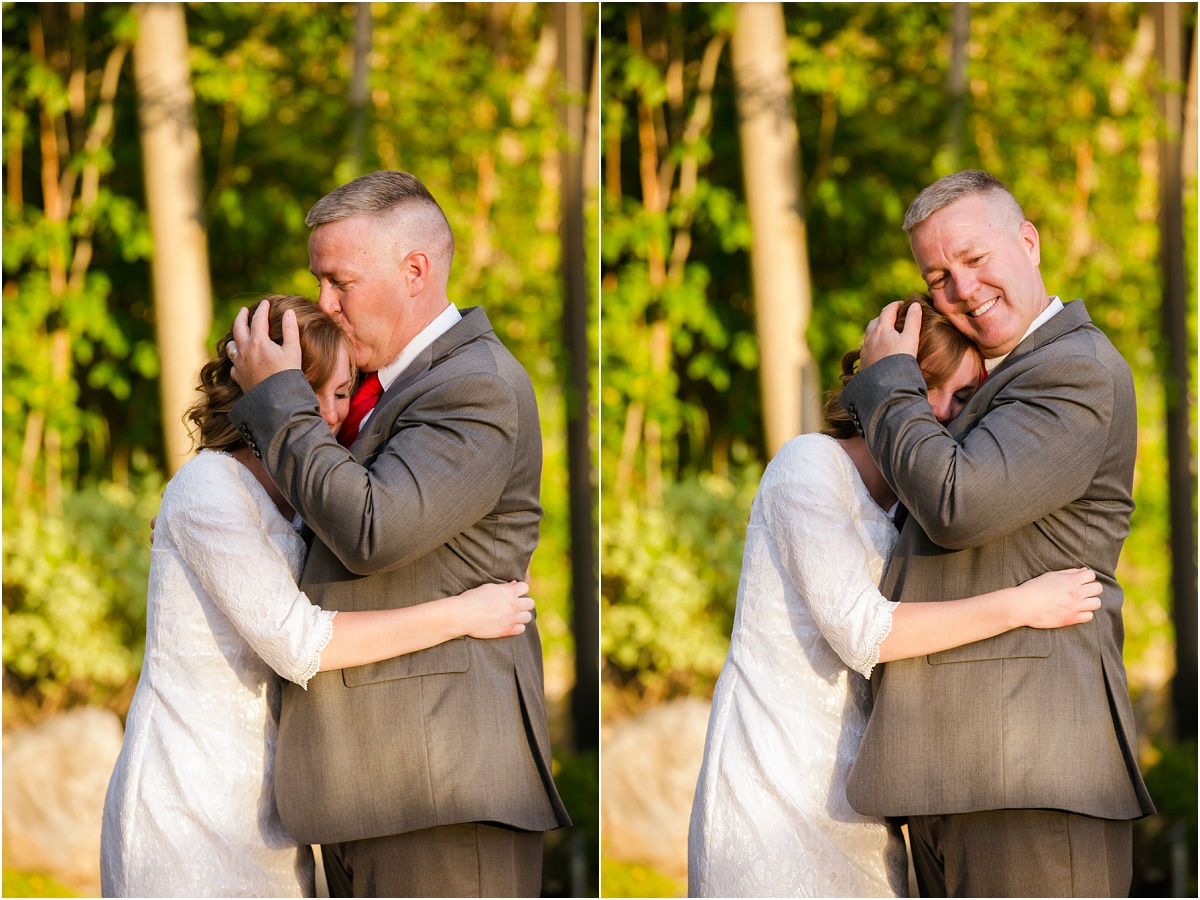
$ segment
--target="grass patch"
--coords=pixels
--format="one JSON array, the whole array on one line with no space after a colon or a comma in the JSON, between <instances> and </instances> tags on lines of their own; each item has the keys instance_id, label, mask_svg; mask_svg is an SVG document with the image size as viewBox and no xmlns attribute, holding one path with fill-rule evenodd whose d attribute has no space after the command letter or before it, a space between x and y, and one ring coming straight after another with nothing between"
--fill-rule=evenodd
<instances>
[{"instance_id":1,"label":"grass patch","mask_svg":"<svg viewBox=\"0 0 1200 900\"><path fill-rule=\"evenodd\" d=\"M67 898L79 896L47 876L35 873L27 873L15 871L4 867L2 881L4 897L54 897Z\"/></svg>"},{"instance_id":2,"label":"grass patch","mask_svg":"<svg viewBox=\"0 0 1200 900\"><path fill-rule=\"evenodd\" d=\"M687 886L667 877L644 865L622 863L606 858L601 859L601 895L606 898L653 897L674 898L687 896Z\"/></svg>"}]
</instances>

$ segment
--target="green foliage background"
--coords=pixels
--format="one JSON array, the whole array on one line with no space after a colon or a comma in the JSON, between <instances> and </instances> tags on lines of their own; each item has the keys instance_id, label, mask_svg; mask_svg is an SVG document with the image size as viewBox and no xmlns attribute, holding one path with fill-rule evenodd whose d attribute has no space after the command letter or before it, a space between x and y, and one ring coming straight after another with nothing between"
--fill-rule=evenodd
<instances>
[{"instance_id":1,"label":"green foliage background","mask_svg":"<svg viewBox=\"0 0 1200 900\"><path fill-rule=\"evenodd\" d=\"M132 54L137 24L130 4L3 4L4 287L3 292L4 724L24 723L74 703L104 704L124 714L141 665L151 520L165 479L153 302L148 263L153 252L146 214ZM354 153L355 114L348 97L353 68L356 7L350 3L186 3L189 58L203 166L201 176L213 289L212 342L227 330L238 308L264 292L317 293L308 268L305 213L325 192L364 172L389 167L415 172L440 200L459 246L449 291L459 307L484 305L501 338L531 374L541 409L545 451L542 540L532 566L550 690L562 695L573 683L564 390L569 369L562 334L559 156L564 143L559 104L587 102L562 90L556 64L553 4L370 4L374 35L360 153ZM595 841L595 755L571 756L568 703L551 725L582 838L559 835L562 844ZM91 166L99 188L90 200L77 188L65 217L48 211L44 122L73 149L66 170L79 186ZM111 103L112 130L99 145L84 149L83 136L102 114L105 65L121 63ZM85 244L92 254L85 279L62 288L52 273ZM583 3L586 52L595 49L598 5ZM566 864L546 884L552 894L570 890Z\"/></svg>"},{"instance_id":2,"label":"green foliage background","mask_svg":"<svg viewBox=\"0 0 1200 900\"><path fill-rule=\"evenodd\" d=\"M1133 369L1139 400L1139 446L1132 527L1118 573L1126 592L1126 662L1143 733L1143 767L1174 758L1167 687L1174 670L1165 441L1166 341L1161 322L1157 140L1165 131L1154 101L1160 83L1148 4L971 4L965 94L957 107L947 88L951 53L952 4L784 3L783 7L801 153L813 300L807 339L830 388L842 353L859 344L865 325L884 304L923 287L900 224L908 204L923 187L949 172L972 167L989 169L1009 186L1042 236L1042 270L1049 290L1067 300L1084 297L1093 320L1108 334ZM676 696L709 696L727 652L746 520L764 464L758 362L734 87L727 40L734 23L733 4L604 4L601 11L603 77L602 420L602 648L604 716L612 719ZM1196 186L1193 178L1186 191L1190 359L1195 359ZM686 263L664 278L655 248L676 248L682 235L689 242ZM712 113L699 133L684 127L709 102ZM698 162L694 188L679 173L688 157ZM720 53L715 79L705 85L705 58ZM1196 11L1186 8L1184 43L1190 47ZM618 873L605 872L606 891L623 891ZM1188 395L1195 428L1194 365ZM1195 799L1182 820L1195 827Z\"/></svg>"}]
</instances>

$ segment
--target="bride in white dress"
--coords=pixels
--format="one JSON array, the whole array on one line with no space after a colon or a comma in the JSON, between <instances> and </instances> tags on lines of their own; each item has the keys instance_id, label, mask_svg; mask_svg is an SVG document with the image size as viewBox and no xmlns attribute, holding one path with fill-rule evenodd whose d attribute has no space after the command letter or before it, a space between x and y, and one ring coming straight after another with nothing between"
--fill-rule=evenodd
<instances>
[{"instance_id":1,"label":"bride in white dress","mask_svg":"<svg viewBox=\"0 0 1200 900\"><path fill-rule=\"evenodd\" d=\"M907 892L907 860L902 838L896 828L854 812L845 798L845 786L871 707L868 679L876 663L930 653L993 636L1019 626L1050 628L1089 621L1101 588L1088 568L1047 573L1016 588L944 603L892 603L877 591L899 534L891 519L896 501L835 395L827 402L825 432L801 435L787 443L768 465L752 508L729 653L716 686L689 834L689 897L843 897L904 896ZM924 302L919 357L934 411L943 422L957 415L978 385L983 364L974 346ZM858 350L843 358L843 386L851 378Z\"/></svg>"},{"instance_id":2,"label":"bride in white dress","mask_svg":"<svg viewBox=\"0 0 1200 900\"><path fill-rule=\"evenodd\" d=\"M201 373L201 399L188 413L199 432L200 453L180 469L167 486L155 527L149 586L145 660L127 720L124 743L107 791L102 828L101 868L103 896L313 896L313 853L286 834L276 810L272 778L282 676L303 686L317 671L364 664L425 648L461 636L496 638L521 633L532 617L526 584L486 585L453 597L399 610L336 613L313 606L296 585L307 552L292 511L225 414L240 395L224 352L228 334ZM303 298L270 296L272 335L278 341L283 313L291 309L298 318L305 372L317 395L314 407L336 433L346 415L352 379L346 340L335 322Z\"/></svg>"}]
</instances>

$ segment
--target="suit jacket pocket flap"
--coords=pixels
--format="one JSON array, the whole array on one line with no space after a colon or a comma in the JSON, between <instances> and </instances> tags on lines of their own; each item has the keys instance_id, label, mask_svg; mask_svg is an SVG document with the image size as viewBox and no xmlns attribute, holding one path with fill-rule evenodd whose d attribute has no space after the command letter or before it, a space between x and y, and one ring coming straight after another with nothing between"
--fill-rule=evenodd
<instances>
[{"instance_id":1,"label":"suit jacket pocket flap","mask_svg":"<svg viewBox=\"0 0 1200 900\"><path fill-rule=\"evenodd\" d=\"M995 637L937 653L927 655L928 662L933 665L984 660L1019 658L1040 658L1050 656L1053 637L1049 631L1029 628L1020 628Z\"/></svg>"},{"instance_id":2,"label":"suit jacket pocket flap","mask_svg":"<svg viewBox=\"0 0 1200 900\"><path fill-rule=\"evenodd\" d=\"M343 679L347 688L416 676L466 672L469 667L469 657L465 638L458 638L431 648L371 664L343 669Z\"/></svg>"}]
</instances>

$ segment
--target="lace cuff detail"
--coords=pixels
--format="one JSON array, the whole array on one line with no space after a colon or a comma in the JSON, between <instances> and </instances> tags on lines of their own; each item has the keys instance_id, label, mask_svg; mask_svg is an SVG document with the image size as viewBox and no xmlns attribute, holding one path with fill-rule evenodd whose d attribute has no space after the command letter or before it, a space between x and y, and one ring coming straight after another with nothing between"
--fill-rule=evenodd
<instances>
[{"instance_id":1,"label":"lace cuff detail","mask_svg":"<svg viewBox=\"0 0 1200 900\"><path fill-rule=\"evenodd\" d=\"M294 681L303 689L307 690L308 681L320 671L321 653L333 637L333 620L337 613L336 610L328 610L318 609L320 633L316 640L317 645L306 667Z\"/></svg>"},{"instance_id":2,"label":"lace cuff detail","mask_svg":"<svg viewBox=\"0 0 1200 900\"><path fill-rule=\"evenodd\" d=\"M852 667L866 679L869 680L875 667L878 663L880 647L890 634L893 626L893 613L899 602L885 600L882 613L876 623L875 632L867 643L867 656L858 666Z\"/></svg>"}]
</instances>

